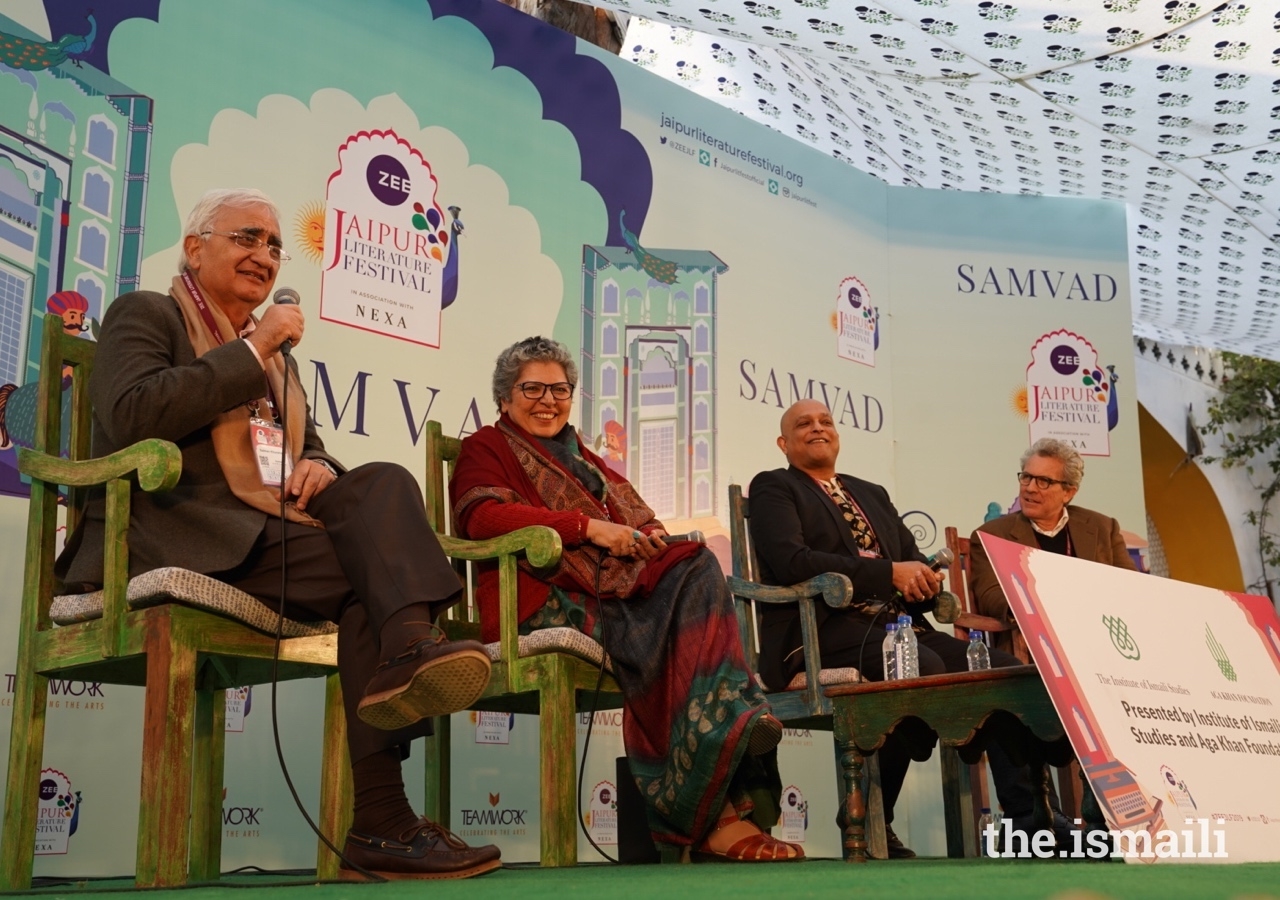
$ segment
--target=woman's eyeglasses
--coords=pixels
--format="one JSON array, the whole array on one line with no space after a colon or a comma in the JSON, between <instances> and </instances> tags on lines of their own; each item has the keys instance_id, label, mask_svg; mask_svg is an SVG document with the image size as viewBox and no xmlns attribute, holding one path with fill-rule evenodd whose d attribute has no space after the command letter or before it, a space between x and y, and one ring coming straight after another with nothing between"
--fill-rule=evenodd
<instances>
[{"instance_id":1,"label":"woman's eyeglasses","mask_svg":"<svg viewBox=\"0 0 1280 900\"><path fill-rule=\"evenodd\" d=\"M572 397L574 390L574 385L564 382L549 384L540 382L531 381L520 383L515 385L521 392L526 399L535 400L541 399L549 390L555 400L566 400Z\"/></svg>"}]
</instances>

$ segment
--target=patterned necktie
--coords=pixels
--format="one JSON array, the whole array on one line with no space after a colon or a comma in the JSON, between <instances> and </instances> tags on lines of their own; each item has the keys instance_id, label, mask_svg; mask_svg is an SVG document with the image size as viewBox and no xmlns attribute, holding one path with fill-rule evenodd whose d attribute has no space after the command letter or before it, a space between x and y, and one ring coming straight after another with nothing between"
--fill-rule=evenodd
<instances>
[{"instance_id":1,"label":"patterned necktie","mask_svg":"<svg viewBox=\"0 0 1280 900\"><path fill-rule=\"evenodd\" d=\"M874 532L857 506L847 494L837 477L828 482L820 482L828 494L838 506L852 533L855 544L862 550L874 555L880 555L880 548Z\"/></svg>"}]
</instances>

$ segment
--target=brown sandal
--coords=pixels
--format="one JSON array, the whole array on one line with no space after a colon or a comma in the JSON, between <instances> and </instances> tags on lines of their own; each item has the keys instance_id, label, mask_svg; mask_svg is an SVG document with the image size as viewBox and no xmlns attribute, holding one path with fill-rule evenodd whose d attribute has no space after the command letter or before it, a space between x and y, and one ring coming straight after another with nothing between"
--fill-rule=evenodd
<instances>
[{"instance_id":1,"label":"brown sandal","mask_svg":"<svg viewBox=\"0 0 1280 900\"><path fill-rule=\"evenodd\" d=\"M709 835L693 849L692 855L705 859L734 862L796 861L805 859L803 848L798 845L778 840L766 832L759 830L737 841L725 850L712 849L708 843ZM741 821L735 816L721 818L717 823L715 831Z\"/></svg>"}]
</instances>

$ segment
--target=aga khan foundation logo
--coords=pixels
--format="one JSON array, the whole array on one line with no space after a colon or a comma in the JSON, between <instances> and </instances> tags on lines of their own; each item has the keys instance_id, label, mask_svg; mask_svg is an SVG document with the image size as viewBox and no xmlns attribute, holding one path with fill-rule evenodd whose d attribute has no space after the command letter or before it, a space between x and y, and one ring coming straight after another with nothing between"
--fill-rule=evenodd
<instances>
[{"instance_id":1,"label":"aga khan foundation logo","mask_svg":"<svg viewBox=\"0 0 1280 900\"><path fill-rule=\"evenodd\" d=\"M1230 661L1225 649L1216 639L1207 623L1205 625L1206 645L1216 664L1224 677L1231 682L1237 681L1238 676Z\"/></svg>"}]
</instances>

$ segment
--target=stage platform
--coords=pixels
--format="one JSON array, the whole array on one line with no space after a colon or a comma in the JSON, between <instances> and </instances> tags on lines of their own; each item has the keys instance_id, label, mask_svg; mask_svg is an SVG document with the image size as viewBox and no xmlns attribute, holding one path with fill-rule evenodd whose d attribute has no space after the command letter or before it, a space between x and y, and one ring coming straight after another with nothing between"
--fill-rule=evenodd
<instances>
[{"instance_id":1,"label":"stage platform","mask_svg":"<svg viewBox=\"0 0 1280 900\"><path fill-rule=\"evenodd\" d=\"M1011 900L1022 898L1057 898L1061 900L1147 900L1280 897L1280 863L1225 865L1131 865L1107 863L1018 860L966 860L920 859L890 863L878 862L855 866L832 860L815 860L792 864L698 864L686 866L583 866L573 869L545 870L532 866L513 866L468 881L397 882L378 885L339 883L316 885L305 876L277 874L239 874L226 876L220 884L173 891L147 891L148 900L172 897L187 900L243 900L248 892L269 892L270 900L334 900L351 897L385 900L417 898L479 900L518 897L522 900L563 900L567 897L593 897L608 900L679 897L792 900L805 897L905 898ZM105 879L44 885L23 896L68 897L132 891L129 879Z\"/></svg>"}]
</instances>

